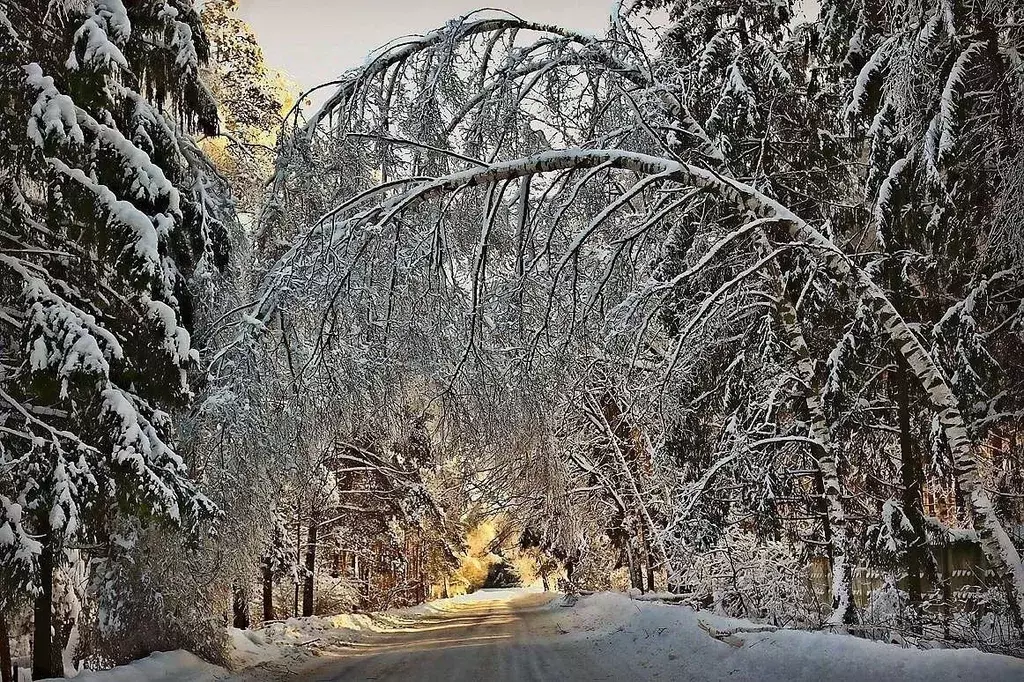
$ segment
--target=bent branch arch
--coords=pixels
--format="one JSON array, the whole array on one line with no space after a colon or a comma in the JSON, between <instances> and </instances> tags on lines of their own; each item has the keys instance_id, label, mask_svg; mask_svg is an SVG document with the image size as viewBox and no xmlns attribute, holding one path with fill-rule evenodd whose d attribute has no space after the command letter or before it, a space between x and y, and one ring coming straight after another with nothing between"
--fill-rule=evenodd
<instances>
[{"instance_id":1,"label":"bent branch arch","mask_svg":"<svg viewBox=\"0 0 1024 682\"><path fill-rule=\"evenodd\" d=\"M889 340L907 362L940 421L955 463L957 484L970 501L972 515L987 561L1006 588L1017 620L1024 611L1024 567L1019 554L1000 523L980 477L974 449L956 395L933 357L877 283L833 242L780 203L748 185L704 168L664 158L633 152L598 150L565 150L547 152L482 168L473 168L433 179L412 181L408 189L377 206L340 221L332 217L323 220L278 261L269 274L260 303L259 318L266 320L274 313L274 287L298 274L293 266L296 255L309 247L332 247L340 230L381 228L413 203L474 186L493 186L506 181L558 171L590 169L603 166L630 171L642 176L658 176L662 181L705 190L743 211L762 218L769 218L784 227L792 241L808 249L837 281L849 283L873 308ZM578 250L584 240L577 239L573 246Z\"/></svg>"}]
</instances>

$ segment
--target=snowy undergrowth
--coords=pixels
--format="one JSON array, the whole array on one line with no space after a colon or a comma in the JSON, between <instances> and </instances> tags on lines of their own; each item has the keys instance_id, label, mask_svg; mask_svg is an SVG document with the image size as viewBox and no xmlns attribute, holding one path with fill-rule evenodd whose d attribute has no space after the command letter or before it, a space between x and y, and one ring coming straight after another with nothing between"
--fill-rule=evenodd
<instances>
[{"instance_id":1,"label":"snowy undergrowth","mask_svg":"<svg viewBox=\"0 0 1024 682\"><path fill-rule=\"evenodd\" d=\"M581 598L573 608L560 608L557 601L551 608L559 610L558 627L566 639L584 639L617 657L627 657L632 666L661 679L686 679L697 674L701 680L819 682L902 680L906 682L934 682L969 679L973 682L1000 682L1024 679L1024 660L967 649L922 650L904 648L848 635L771 628L747 621L697 612L688 607L636 600L625 594L599 593Z\"/></svg>"}]
</instances>

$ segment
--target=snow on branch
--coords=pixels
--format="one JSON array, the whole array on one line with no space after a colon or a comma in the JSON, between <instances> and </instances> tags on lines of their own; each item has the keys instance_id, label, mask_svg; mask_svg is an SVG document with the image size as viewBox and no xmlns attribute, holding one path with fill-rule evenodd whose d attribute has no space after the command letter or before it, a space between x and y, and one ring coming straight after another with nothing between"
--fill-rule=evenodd
<instances>
[{"instance_id":1,"label":"snow on branch","mask_svg":"<svg viewBox=\"0 0 1024 682\"><path fill-rule=\"evenodd\" d=\"M552 25L527 21L505 12L499 12L494 16L478 17L473 13L452 21L443 27L420 36L408 37L387 45L370 54L363 66L353 71L344 78L320 87L338 85L337 90L310 119L306 126L307 131L315 129L323 120L343 108L361 85L421 52L437 46L448 45L466 40L475 36L490 33L508 33L522 30L552 35L583 47L592 47L601 43L599 39ZM599 59L622 73L629 78L643 80L643 76L633 69L619 64L612 58L599 51Z\"/></svg>"}]
</instances>

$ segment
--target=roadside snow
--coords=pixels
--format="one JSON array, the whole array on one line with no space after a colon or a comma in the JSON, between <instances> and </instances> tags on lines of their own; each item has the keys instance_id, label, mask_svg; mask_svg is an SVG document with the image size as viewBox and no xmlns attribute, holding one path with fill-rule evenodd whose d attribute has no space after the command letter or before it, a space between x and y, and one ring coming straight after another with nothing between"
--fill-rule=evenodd
<instances>
[{"instance_id":1,"label":"roadside snow","mask_svg":"<svg viewBox=\"0 0 1024 682\"><path fill-rule=\"evenodd\" d=\"M96 672L86 671L79 674L74 679L80 682L213 682L226 676L227 672L222 668L203 661L189 652L179 651L159 652L126 665L105 671Z\"/></svg>"},{"instance_id":2,"label":"roadside snow","mask_svg":"<svg viewBox=\"0 0 1024 682\"><path fill-rule=\"evenodd\" d=\"M736 632L743 629L762 630L766 626L695 611L687 607L635 600L624 594L600 593L581 598L573 608L559 608L557 599L552 609L560 609L559 623L564 639L584 639L616 659L628 658L632 666L660 679L686 679L697 674L701 680L812 682L872 681L935 682L958 680L977 682L1001 682L1024 679L1024 660L967 649L922 650L909 649L847 635L791 630Z\"/></svg>"},{"instance_id":3,"label":"roadside snow","mask_svg":"<svg viewBox=\"0 0 1024 682\"><path fill-rule=\"evenodd\" d=\"M542 608L543 616L527 636L537 636L536 643L561 650L581 648L595 651L602 660L614 660L619 670L628 668L637 671L636 679L773 682L888 682L939 682L958 680L974 682L999 682L1024 679L1024 660L971 650L908 649L846 635L780 629L695 611L687 607L636 599L622 593L600 593L580 598L570 609L558 597ZM482 590L484 591L388 612L291 619L269 623L258 631L228 630L233 668L253 672L237 679L276 680L298 671L328 650L381 640L381 634L412 630L420 619L459 613L462 604L491 601L510 602L540 589ZM81 682L214 682L232 677L228 671L204 662L187 652L158 653L126 666L99 673L84 673L77 678Z\"/></svg>"},{"instance_id":4,"label":"roadside snow","mask_svg":"<svg viewBox=\"0 0 1024 682\"><path fill-rule=\"evenodd\" d=\"M480 590L474 593L428 602L415 606L374 613L344 614L327 617L303 617L271 622L254 631L245 631L232 628L228 632L232 650L230 657L235 670L246 670L259 667L294 670L320 654L322 650L371 642L382 634L400 632L415 624L424 617L458 611L460 605L478 602L509 600L542 590L539 585L527 588Z\"/></svg>"}]
</instances>

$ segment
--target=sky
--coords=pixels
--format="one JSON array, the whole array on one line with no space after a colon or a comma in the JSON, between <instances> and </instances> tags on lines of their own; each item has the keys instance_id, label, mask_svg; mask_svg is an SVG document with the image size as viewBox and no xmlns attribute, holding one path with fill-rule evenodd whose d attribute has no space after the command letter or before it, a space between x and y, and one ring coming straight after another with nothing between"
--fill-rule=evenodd
<instances>
[{"instance_id":1,"label":"sky","mask_svg":"<svg viewBox=\"0 0 1024 682\"><path fill-rule=\"evenodd\" d=\"M555 24L589 33L602 33L606 25L611 0L450 0L240 0L240 14L253 27L269 64L288 73L301 87L308 88L333 79L349 68L359 65L371 50L396 37L427 31L442 25L449 19L482 7L499 6L529 20Z\"/></svg>"}]
</instances>

